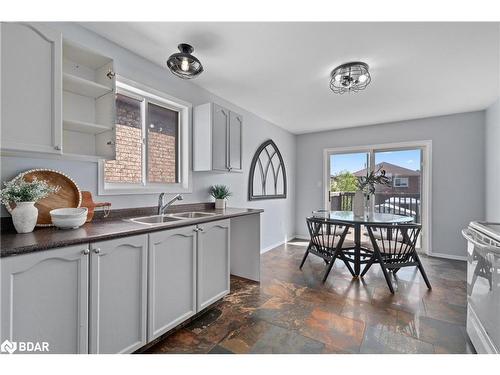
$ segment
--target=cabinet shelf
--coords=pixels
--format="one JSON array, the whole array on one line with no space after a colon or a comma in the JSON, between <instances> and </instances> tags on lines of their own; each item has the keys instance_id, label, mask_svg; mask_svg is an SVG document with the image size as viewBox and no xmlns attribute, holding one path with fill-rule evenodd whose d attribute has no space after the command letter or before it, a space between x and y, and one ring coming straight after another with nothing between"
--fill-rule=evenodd
<instances>
[{"instance_id":1,"label":"cabinet shelf","mask_svg":"<svg viewBox=\"0 0 500 375\"><path fill-rule=\"evenodd\" d=\"M63 126L64 130L66 130L84 133L93 134L97 134L112 130L111 127L99 124L75 120L65 119L63 121Z\"/></svg>"},{"instance_id":2,"label":"cabinet shelf","mask_svg":"<svg viewBox=\"0 0 500 375\"><path fill-rule=\"evenodd\" d=\"M98 98L108 93L113 92L111 88L93 81L82 78L68 73L63 73L63 90L71 92L80 95L94 98Z\"/></svg>"}]
</instances>

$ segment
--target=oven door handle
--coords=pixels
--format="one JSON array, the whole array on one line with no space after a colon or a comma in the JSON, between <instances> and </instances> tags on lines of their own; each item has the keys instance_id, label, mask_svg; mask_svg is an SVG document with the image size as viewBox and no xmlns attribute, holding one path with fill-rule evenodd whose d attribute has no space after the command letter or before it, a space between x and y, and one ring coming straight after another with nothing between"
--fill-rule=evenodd
<instances>
[{"instance_id":1,"label":"oven door handle","mask_svg":"<svg viewBox=\"0 0 500 375\"><path fill-rule=\"evenodd\" d=\"M462 232L462 236L468 241L472 243L480 248L485 249L490 249L490 245L482 242L480 242L472 237L467 229L463 229Z\"/></svg>"}]
</instances>

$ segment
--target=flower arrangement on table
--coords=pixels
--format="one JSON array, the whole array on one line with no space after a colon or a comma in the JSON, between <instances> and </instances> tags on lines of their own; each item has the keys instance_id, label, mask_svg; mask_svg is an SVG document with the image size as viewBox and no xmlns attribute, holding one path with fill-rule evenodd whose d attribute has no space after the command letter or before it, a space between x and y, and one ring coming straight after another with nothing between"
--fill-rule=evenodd
<instances>
[{"instance_id":1,"label":"flower arrangement on table","mask_svg":"<svg viewBox=\"0 0 500 375\"><path fill-rule=\"evenodd\" d=\"M370 196L375 194L377 185L390 186L391 182L390 178L386 176L386 171L380 167L375 171L367 172L366 176L359 177L357 182L358 192L356 192L353 203L353 211L356 216L362 216L365 212L370 211ZM362 206L360 201L363 197L363 202Z\"/></svg>"}]
</instances>

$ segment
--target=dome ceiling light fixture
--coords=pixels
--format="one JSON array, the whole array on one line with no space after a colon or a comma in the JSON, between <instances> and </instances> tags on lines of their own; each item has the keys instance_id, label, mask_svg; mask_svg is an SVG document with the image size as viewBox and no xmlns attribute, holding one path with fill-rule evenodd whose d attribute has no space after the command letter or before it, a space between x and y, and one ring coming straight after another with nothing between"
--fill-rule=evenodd
<instances>
[{"instance_id":1,"label":"dome ceiling light fixture","mask_svg":"<svg viewBox=\"0 0 500 375\"><path fill-rule=\"evenodd\" d=\"M191 79L200 75L203 71L203 67L200 61L196 57L191 54L195 50L190 44L182 43L177 46L180 52L172 54L167 61L167 65L171 72L178 77L184 79Z\"/></svg>"},{"instance_id":2,"label":"dome ceiling light fixture","mask_svg":"<svg viewBox=\"0 0 500 375\"><path fill-rule=\"evenodd\" d=\"M337 94L343 94L347 92L357 92L366 88L371 81L371 77L369 73L369 65L363 62L348 62L337 67L331 72L330 89Z\"/></svg>"}]
</instances>

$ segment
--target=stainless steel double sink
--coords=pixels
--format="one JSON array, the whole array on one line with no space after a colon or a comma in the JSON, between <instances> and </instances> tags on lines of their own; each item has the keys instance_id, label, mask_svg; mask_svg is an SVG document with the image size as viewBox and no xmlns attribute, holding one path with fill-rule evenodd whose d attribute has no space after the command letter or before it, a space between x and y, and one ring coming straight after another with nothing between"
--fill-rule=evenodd
<instances>
[{"instance_id":1,"label":"stainless steel double sink","mask_svg":"<svg viewBox=\"0 0 500 375\"><path fill-rule=\"evenodd\" d=\"M192 211L190 212L184 212L162 215L156 215L140 217L132 218L126 220L141 224L148 225L154 225L165 224L170 222L174 222L186 220L204 218L216 216L221 214L210 212L202 212Z\"/></svg>"}]
</instances>

